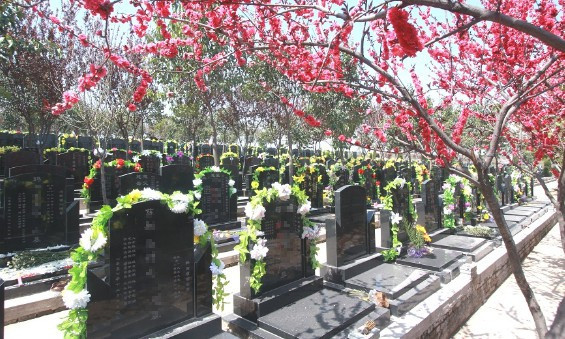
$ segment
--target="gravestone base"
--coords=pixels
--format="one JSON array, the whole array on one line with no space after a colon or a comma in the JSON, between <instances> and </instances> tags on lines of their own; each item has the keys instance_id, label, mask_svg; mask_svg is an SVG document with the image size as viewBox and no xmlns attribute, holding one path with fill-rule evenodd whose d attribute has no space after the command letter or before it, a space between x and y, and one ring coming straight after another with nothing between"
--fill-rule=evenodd
<instances>
[{"instance_id":1,"label":"gravestone base","mask_svg":"<svg viewBox=\"0 0 565 339\"><path fill-rule=\"evenodd\" d=\"M481 259L493 250L493 243L484 239L476 237L474 238L455 235L450 235L431 243L432 247L440 248L462 252L471 257L473 261L477 261Z\"/></svg>"},{"instance_id":2,"label":"gravestone base","mask_svg":"<svg viewBox=\"0 0 565 339\"><path fill-rule=\"evenodd\" d=\"M457 276L459 275L459 268L466 260L463 253L439 248L434 248L432 253L419 258L415 258L405 255L397 259L397 263L404 265L435 272L433 273L441 278L442 283L447 283Z\"/></svg>"},{"instance_id":3,"label":"gravestone base","mask_svg":"<svg viewBox=\"0 0 565 339\"><path fill-rule=\"evenodd\" d=\"M330 208L328 207L322 207L320 208L311 208L308 214L310 216L316 216L321 214L330 213Z\"/></svg>"},{"instance_id":4,"label":"gravestone base","mask_svg":"<svg viewBox=\"0 0 565 339\"><path fill-rule=\"evenodd\" d=\"M366 256L356 259L352 262L345 265L338 266L334 266L326 264L322 264L320 268L320 275L327 281L345 286L347 279L348 279L371 269L383 263L382 255L379 252L371 255Z\"/></svg>"},{"instance_id":5,"label":"gravestone base","mask_svg":"<svg viewBox=\"0 0 565 339\"><path fill-rule=\"evenodd\" d=\"M324 286L322 279L317 277L303 279L268 292L260 297L250 300L243 298L238 294L234 295L234 313L238 316L231 316L225 319L228 323L228 327L234 332L244 337L265 338L330 338L354 324L358 327L361 320L373 319L381 329L389 323L390 313L387 309L378 308L373 304L351 296L343 292L341 288Z\"/></svg>"},{"instance_id":6,"label":"gravestone base","mask_svg":"<svg viewBox=\"0 0 565 339\"><path fill-rule=\"evenodd\" d=\"M215 230L223 231L228 230L238 229L241 228L241 222L239 221L227 221L229 222L217 223L216 223L208 225L210 229Z\"/></svg>"},{"instance_id":7,"label":"gravestone base","mask_svg":"<svg viewBox=\"0 0 565 339\"><path fill-rule=\"evenodd\" d=\"M368 292L373 289L380 292L384 293L389 300L391 315L399 316L408 311L432 294L439 290L440 286L440 278L420 269L389 263L384 263L351 278L346 281L346 287L361 290Z\"/></svg>"},{"instance_id":8,"label":"gravestone base","mask_svg":"<svg viewBox=\"0 0 565 339\"><path fill-rule=\"evenodd\" d=\"M456 229L443 228L439 228L439 229L429 233L429 235L432 240L432 242L434 242L439 239L448 235L452 235L457 233Z\"/></svg>"},{"instance_id":9,"label":"gravestone base","mask_svg":"<svg viewBox=\"0 0 565 339\"><path fill-rule=\"evenodd\" d=\"M185 338L187 339L192 338L238 338L228 333L224 333L222 329L222 321L219 315L213 314L202 317L188 320L146 336L142 337L142 339L157 338L170 338L172 337L180 339Z\"/></svg>"}]
</instances>

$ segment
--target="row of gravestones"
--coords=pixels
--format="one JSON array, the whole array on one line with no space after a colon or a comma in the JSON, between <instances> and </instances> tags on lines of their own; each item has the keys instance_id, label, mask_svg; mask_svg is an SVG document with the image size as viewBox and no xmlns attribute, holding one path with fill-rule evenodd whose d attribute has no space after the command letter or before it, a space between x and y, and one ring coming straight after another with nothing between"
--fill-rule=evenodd
<instances>
[{"instance_id":1,"label":"row of gravestones","mask_svg":"<svg viewBox=\"0 0 565 339\"><path fill-rule=\"evenodd\" d=\"M206 319L212 316L212 300L211 251L209 245L203 248L193 244L193 219L186 215L173 213L165 206L156 201L137 203L131 208L115 212L109 223L110 234L103 268L88 270L87 285L91 298L88 308L87 337L127 338L163 334L164 329L171 329L180 323L185 325L195 318ZM249 287L252 259L240 265L241 275L240 293L234 296L234 312L264 328L279 334L300 330L301 324L276 315L285 307L292 307L291 303L309 302L313 298L320 296L320 304L310 305L306 311L298 305L295 311L302 313L310 312L309 318L322 317L336 317L335 312L326 312L323 303L333 303L321 297L340 301L341 306L348 308L337 318L349 317L341 323L334 321L328 326L318 326L309 337L320 337L337 332L375 310L375 305L348 295L336 289L324 287L321 278L314 276L309 254L310 240L301 238L303 224L296 201L291 199L287 201L275 201L267 205L261 228L267 241L268 255L265 259L266 271L260 291L256 293ZM367 223L364 188L357 186L346 186L337 192L336 222L328 226L328 263L339 266L375 251L374 228ZM193 337L210 337L219 332L219 326L202 321L200 327L191 327ZM306 282L291 292L277 293L287 286L295 286L299 282ZM358 306L364 310L352 312Z\"/></svg>"}]
</instances>

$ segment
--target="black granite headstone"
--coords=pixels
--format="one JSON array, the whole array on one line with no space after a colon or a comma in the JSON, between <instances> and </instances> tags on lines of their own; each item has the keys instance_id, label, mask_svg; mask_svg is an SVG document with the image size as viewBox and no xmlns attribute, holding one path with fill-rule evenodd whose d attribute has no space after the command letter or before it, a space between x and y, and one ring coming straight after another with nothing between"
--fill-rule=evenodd
<instances>
[{"instance_id":1,"label":"black granite headstone","mask_svg":"<svg viewBox=\"0 0 565 339\"><path fill-rule=\"evenodd\" d=\"M265 188L271 188L273 183L278 182L279 182L279 172L276 170L267 169L259 173L258 177L259 181L259 190Z\"/></svg>"},{"instance_id":2,"label":"black granite headstone","mask_svg":"<svg viewBox=\"0 0 565 339\"><path fill-rule=\"evenodd\" d=\"M119 184L118 193L120 195L125 195L129 193L135 189L142 190L145 188L150 188L156 190L160 190L161 176L157 174L146 172L135 172L119 176L118 179Z\"/></svg>"},{"instance_id":3,"label":"black granite headstone","mask_svg":"<svg viewBox=\"0 0 565 339\"><path fill-rule=\"evenodd\" d=\"M78 136L77 141L77 147L82 148L89 150L93 150L94 148L94 143L92 137L80 136Z\"/></svg>"},{"instance_id":4,"label":"black granite headstone","mask_svg":"<svg viewBox=\"0 0 565 339\"><path fill-rule=\"evenodd\" d=\"M66 176L45 171L37 173L27 173L5 178L3 191L4 221L0 231L0 252L19 250L64 244L72 244L78 242L78 202L67 204L73 198L68 196Z\"/></svg>"},{"instance_id":5,"label":"black granite headstone","mask_svg":"<svg viewBox=\"0 0 565 339\"><path fill-rule=\"evenodd\" d=\"M159 201L148 201L133 205L131 209L123 209L114 213L109 223L109 243L106 248L105 265L102 269L88 271L87 286L92 298L88 306L87 337L92 338L134 338L149 334L193 317L211 313L212 300L211 296L212 286L209 267L211 259L209 245L203 249L195 249L193 243L193 221L186 213L175 214Z\"/></svg>"},{"instance_id":6,"label":"black granite headstone","mask_svg":"<svg viewBox=\"0 0 565 339\"><path fill-rule=\"evenodd\" d=\"M326 228L327 264L334 266L340 266L361 256L374 252L375 248L375 231L369 227L367 220L366 197L366 192L364 188L360 186L352 186L348 185L342 187L335 192L335 220L326 220Z\"/></svg>"},{"instance_id":7,"label":"black granite headstone","mask_svg":"<svg viewBox=\"0 0 565 339\"><path fill-rule=\"evenodd\" d=\"M197 163L196 166L198 172L199 172L207 168L208 167L214 166L214 157L211 155L204 155L197 159Z\"/></svg>"},{"instance_id":8,"label":"black granite headstone","mask_svg":"<svg viewBox=\"0 0 565 339\"><path fill-rule=\"evenodd\" d=\"M161 189L163 193L171 194L175 191L179 191L185 193L194 188L193 183L194 177L194 173L191 165L168 165L161 168Z\"/></svg>"},{"instance_id":9,"label":"black granite headstone","mask_svg":"<svg viewBox=\"0 0 565 339\"><path fill-rule=\"evenodd\" d=\"M141 142L137 140L134 140L130 142L129 145L131 151L140 153L141 151Z\"/></svg>"},{"instance_id":10,"label":"black granite headstone","mask_svg":"<svg viewBox=\"0 0 565 339\"><path fill-rule=\"evenodd\" d=\"M240 294L244 297L251 298L297 280L314 275L309 256L309 240L302 238L302 218L297 212L298 204L291 198L288 202L278 201L267 204L265 215L261 222L261 229L264 233L264 237L267 241L265 246L270 250L265 258L266 272L262 279L262 287L257 295L249 286L250 264L253 260L248 260L242 265L240 274L241 286ZM252 246L248 249L252 251Z\"/></svg>"},{"instance_id":11,"label":"black granite headstone","mask_svg":"<svg viewBox=\"0 0 565 339\"><path fill-rule=\"evenodd\" d=\"M202 187L203 189L199 206L202 210L201 219L205 221L208 225L226 222L230 220L230 206L229 183L230 177L226 174L222 172L212 172L206 174L202 179Z\"/></svg>"},{"instance_id":12,"label":"black granite headstone","mask_svg":"<svg viewBox=\"0 0 565 339\"><path fill-rule=\"evenodd\" d=\"M166 148L167 148L166 151L167 154L171 155L175 154L177 150L178 144L174 142L168 142Z\"/></svg>"},{"instance_id":13,"label":"black granite headstone","mask_svg":"<svg viewBox=\"0 0 565 339\"><path fill-rule=\"evenodd\" d=\"M57 154L57 165L64 167L70 170L74 178L75 183L82 183L85 176L89 175L89 152L85 151L70 151L61 154Z\"/></svg>"},{"instance_id":14,"label":"black granite headstone","mask_svg":"<svg viewBox=\"0 0 565 339\"><path fill-rule=\"evenodd\" d=\"M235 188L239 191L241 191L242 187L242 182L241 177L239 173L239 159L235 157L227 157L229 158L224 158L221 163L221 168L228 170L230 172L230 176L235 182Z\"/></svg>"},{"instance_id":15,"label":"black granite headstone","mask_svg":"<svg viewBox=\"0 0 565 339\"><path fill-rule=\"evenodd\" d=\"M425 226L427 231L431 232L439 228L441 224L441 209L439 205L439 193L438 188L434 180L430 179L423 182L422 185L422 200L424 204L425 220Z\"/></svg>"},{"instance_id":16,"label":"black granite headstone","mask_svg":"<svg viewBox=\"0 0 565 339\"><path fill-rule=\"evenodd\" d=\"M39 164L39 156L38 152L21 150L20 151L8 153L3 155L4 172L4 176L9 176L9 169L12 167L27 165L35 164Z\"/></svg>"},{"instance_id":17,"label":"black granite headstone","mask_svg":"<svg viewBox=\"0 0 565 339\"><path fill-rule=\"evenodd\" d=\"M144 172L148 173L161 174L160 170L161 164L161 159L155 155L142 155L140 158L139 162Z\"/></svg>"},{"instance_id":18,"label":"black granite headstone","mask_svg":"<svg viewBox=\"0 0 565 339\"><path fill-rule=\"evenodd\" d=\"M266 157L263 162L263 166L268 167L273 167L277 169L281 166L280 165L278 159L271 157Z\"/></svg>"}]
</instances>

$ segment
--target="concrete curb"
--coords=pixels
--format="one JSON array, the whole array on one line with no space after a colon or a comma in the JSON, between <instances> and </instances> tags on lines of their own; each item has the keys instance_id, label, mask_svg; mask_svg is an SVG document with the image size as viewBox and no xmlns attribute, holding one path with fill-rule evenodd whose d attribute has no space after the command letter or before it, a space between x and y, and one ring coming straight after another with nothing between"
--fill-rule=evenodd
<instances>
[{"instance_id":1,"label":"concrete curb","mask_svg":"<svg viewBox=\"0 0 565 339\"><path fill-rule=\"evenodd\" d=\"M500 246L475 264L470 264L462 268L461 275L454 279L433 295L428 298L402 317L398 318L393 318L390 325L381 331L380 338L450 338L483 304L510 275L511 271L505 247ZM520 255L523 260L545 236L557 222L555 210L551 210L520 232L514 238Z\"/></svg>"}]
</instances>

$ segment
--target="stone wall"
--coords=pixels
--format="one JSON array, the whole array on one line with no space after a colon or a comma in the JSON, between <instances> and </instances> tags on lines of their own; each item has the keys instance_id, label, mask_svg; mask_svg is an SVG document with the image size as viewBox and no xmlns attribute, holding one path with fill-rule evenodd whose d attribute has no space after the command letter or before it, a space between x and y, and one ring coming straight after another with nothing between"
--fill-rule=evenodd
<instances>
[{"instance_id":1,"label":"stone wall","mask_svg":"<svg viewBox=\"0 0 565 339\"><path fill-rule=\"evenodd\" d=\"M381 332L381 337L410 338L449 338L456 333L459 329L483 304L511 274L511 268L505 247L502 245L478 262L462 269L462 274L435 294L431 296L407 314L390 325ZM516 235L515 239L521 258L524 259L543 238L556 223L556 216L554 211L549 211L525 229ZM521 294L516 298L524 298Z\"/></svg>"}]
</instances>

